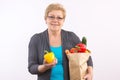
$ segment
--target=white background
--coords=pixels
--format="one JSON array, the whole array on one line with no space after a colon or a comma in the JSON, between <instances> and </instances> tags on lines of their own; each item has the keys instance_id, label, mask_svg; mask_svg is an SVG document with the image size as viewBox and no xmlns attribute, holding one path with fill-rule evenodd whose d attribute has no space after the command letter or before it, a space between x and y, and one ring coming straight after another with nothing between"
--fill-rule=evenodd
<instances>
[{"instance_id":1,"label":"white background","mask_svg":"<svg viewBox=\"0 0 120 80\"><path fill-rule=\"evenodd\" d=\"M74 32L81 38L83 37L81 36L86 36L88 41L88 46L87 46L92 52L92 56L94 64L94 80L120 80L120 75L119 77L120 71L120 28L119 30L120 24L120 4L119 0L51 0L0 0L0 80L37 80L35 76L30 74L27 69L28 61L27 62L28 56L28 44L30 39L33 34L38 33L43 31L47 28L44 19L44 13L45 9L49 3L56 2L63 4L66 9L67 13L67 15L66 20L64 24L63 29L69 30Z\"/></svg>"}]
</instances>

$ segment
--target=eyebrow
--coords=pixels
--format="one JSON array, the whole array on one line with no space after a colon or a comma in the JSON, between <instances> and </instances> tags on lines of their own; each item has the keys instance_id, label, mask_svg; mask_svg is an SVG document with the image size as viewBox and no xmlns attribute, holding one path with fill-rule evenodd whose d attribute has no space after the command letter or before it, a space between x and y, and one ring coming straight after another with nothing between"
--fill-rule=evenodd
<instances>
[{"instance_id":1,"label":"eyebrow","mask_svg":"<svg viewBox=\"0 0 120 80\"><path fill-rule=\"evenodd\" d=\"M53 16L58 17L64 17L59 15L56 16L52 14L47 15L49 16Z\"/></svg>"}]
</instances>

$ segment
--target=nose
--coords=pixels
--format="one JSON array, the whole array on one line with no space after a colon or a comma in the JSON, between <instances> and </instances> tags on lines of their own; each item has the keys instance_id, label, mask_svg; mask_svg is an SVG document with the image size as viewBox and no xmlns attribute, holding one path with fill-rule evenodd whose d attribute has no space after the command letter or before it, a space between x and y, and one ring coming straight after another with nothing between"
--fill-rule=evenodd
<instances>
[{"instance_id":1,"label":"nose","mask_svg":"<svg viewBox=\"0 0 120 80\"><path fill-rule=\"evenodd\" d=\"M52 20L57 21L58 21L60 20L56 17Z\"/></svg>"}]
</instances>

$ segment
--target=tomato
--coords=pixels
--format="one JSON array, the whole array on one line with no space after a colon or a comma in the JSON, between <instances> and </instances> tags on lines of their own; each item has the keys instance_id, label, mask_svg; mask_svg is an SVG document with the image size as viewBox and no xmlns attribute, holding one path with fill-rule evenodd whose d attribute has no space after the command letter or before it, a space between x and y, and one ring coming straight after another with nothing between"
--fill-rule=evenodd
<instances>
[{"instance_id":1,"label":"tomato","mask_svg":"<svg viewBox=\"0 0 120 80\"><path fill-rule=\"evenodd\" d=\"M77 44L75 47L78 48L78 52L85 52L86 50L86 45L82 43Z\"/></svg>"},{"instance_id":2,"label":"tomato","mask_svg":"<svg viewBox=\"0 0 120 80\"><path fill-rule=\"evenodd\" d=\"M71 48L70 51L70 53L77 53L77 48Z\"/></svg>"}]
</instances>

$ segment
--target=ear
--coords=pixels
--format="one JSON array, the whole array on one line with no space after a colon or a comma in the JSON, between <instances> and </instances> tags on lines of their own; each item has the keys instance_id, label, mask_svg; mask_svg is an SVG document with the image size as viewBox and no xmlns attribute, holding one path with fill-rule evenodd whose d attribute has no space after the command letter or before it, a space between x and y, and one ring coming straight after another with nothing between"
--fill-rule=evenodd
<instances>
[{"instance_id":1,"label":"ear","mask_svg":"<svg viewBox=\"0 0 120 80\"><path fill-rule=\"evenodd\" d=\"M47 25L47 21L45 17L45 22Z\"/></svg>"},{"instance_id":2,"label":"ear","mask_svg":"<svg viewBox=\"0 0 120 80\"><path fill-rule=\"evenodd\" d=\"M65 19L62 21L65 22Z\"/></svg>"}]
</instances>

